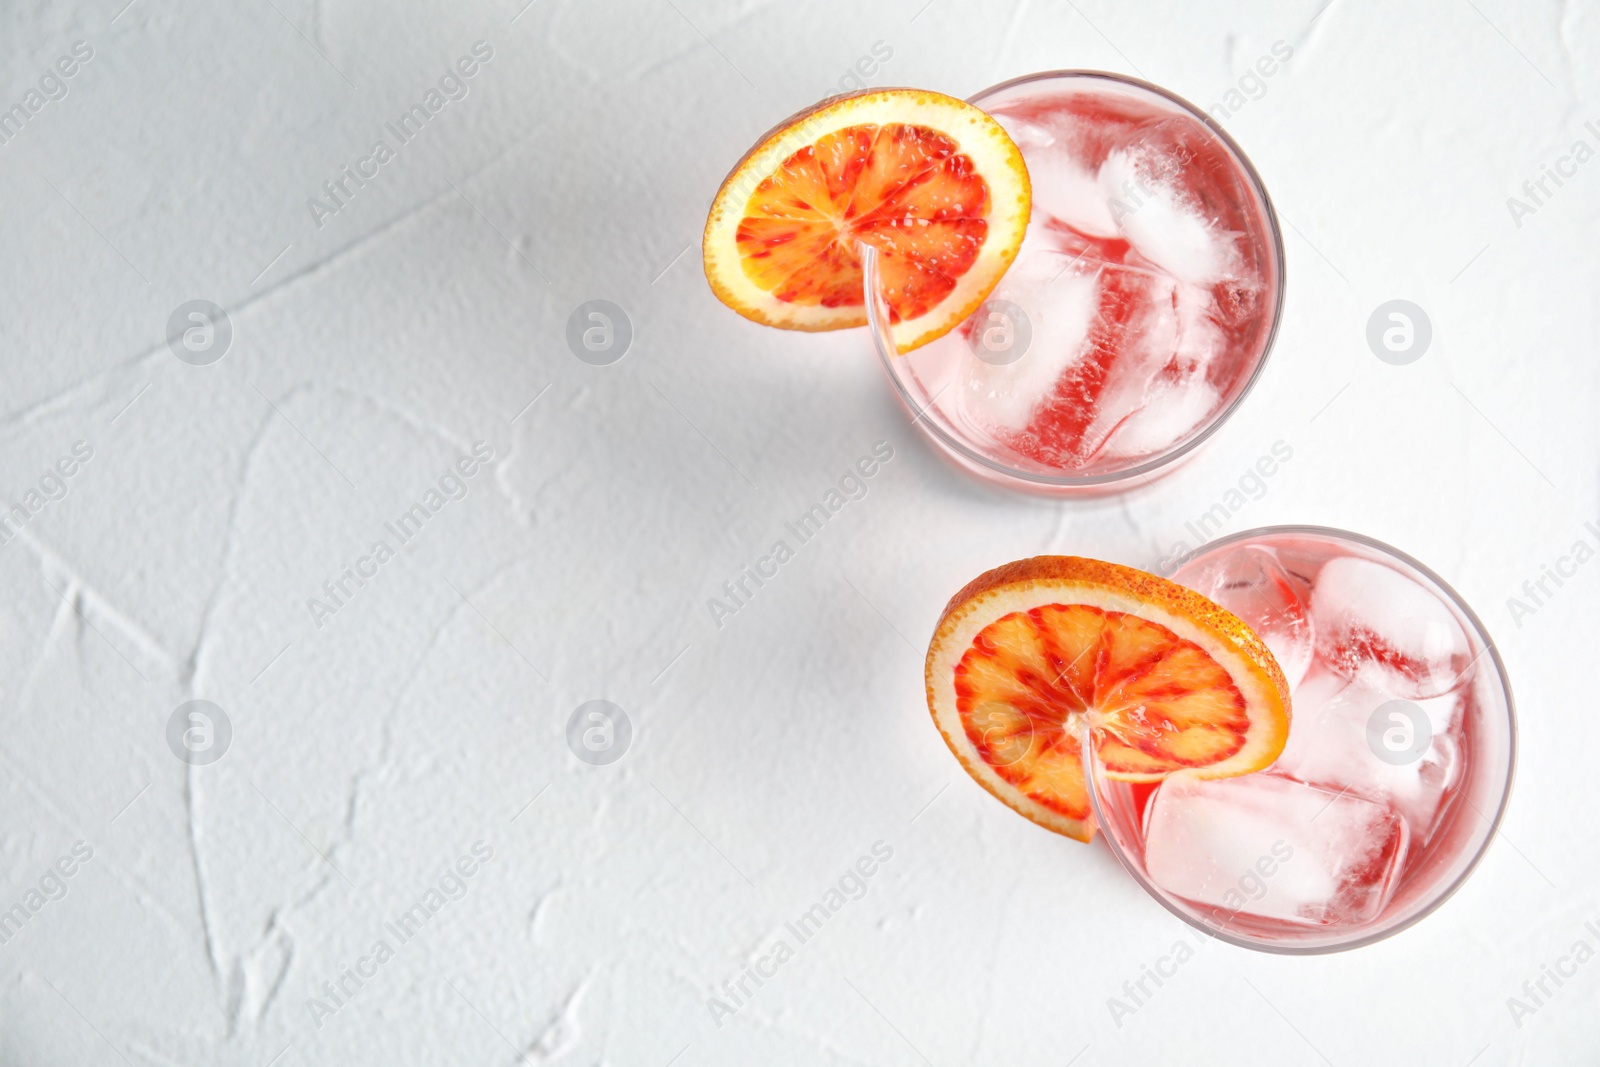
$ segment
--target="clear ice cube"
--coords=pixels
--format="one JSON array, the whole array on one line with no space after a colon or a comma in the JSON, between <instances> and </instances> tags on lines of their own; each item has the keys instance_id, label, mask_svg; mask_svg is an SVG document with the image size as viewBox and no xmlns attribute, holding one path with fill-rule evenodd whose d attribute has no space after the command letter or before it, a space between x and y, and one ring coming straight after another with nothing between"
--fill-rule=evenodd
<instances>
[{"instance_id":1,"label":"clear ice cube","mask_svg":"<svg viewBox=\"0 0 1600 1067\"><path fill-rule=\"evenodd\" d=\"M1097 165L1084 159L1067 144L1060 142L1050 129L1001 112L995 116L1023 152L1028 163L1034 217L1052 216L1083 233L1108 238L1119 234L1119 228L1112 216L1111 207L1101 188Z\"/></svg>"},{"instance_id":2,"label":"clear ice cube","mask_svg":"<svg viewBox=\"0 0 1600 1067\"><path fill-rule=\"evenodd\" d=\"M1091 323L1098 311L1098 283L1093 273L1074 270L1070 256L1049 249L1044 238L1036 236L1031 226L1023 250L989 300L1010 302L1024 312L1030 337L1025 348L1015 360L979 358L972 344L988 326L983 308L969 322L929 345L950 347L959 367L955 385L957 402L967 422L991 434L1022 432L1068 370L1082 358Z\"/></svg>"},{"instance_id":3,"label":"clear ice cube","mask_svg":"<svg viewBox=\"0 0 1600 1067\"><path fill-rule=\"evenodd\" d=\"M1285 749L1273 766L1273 771L1336 790L1344 790L1393 808L1406 820L1414 846L1426 844L1442 816L1446 794L1457 784L1462 772L1459 740L1464 699L1459 693L1428 699L1402 698L1362 681L1351 681L1319 667L1293 694L1290 736Z\"/></svg>"},{"instance_id":4,"label":"clear ice cube","mask_svg":"<svg viewBox=\"0 0 1600 1067\"><path fill-rule=\"evenodd\" d=\"M1206 288L1242 272L1237 234L1217 225L1207 205L1221 194L1205 187L1222 173L1231 188L1235 184L1231 162L1219 158L1213 135L1191 118L1165 119L1142 127L1136 137L1110 153L1099 170L1099 188L1121 233L1144 258L1186 283Z\"/></svg>"},{"instance_id":5,"label":"clear ice cube","mask_svg":"<svg viewBox=\"0 0 1600 1067\"><path fill-rule=\"evenodd\" d=\"M1313 649L1309 585L1288 572L1272 549L1252 544L1181 568L1172 577L1204 597L1213 600L1238 616L1265 641L1292 688L1300 684L1311 664Z\"/></svg>"},{"instance_id":6,"label":"clear ice cube","mask_svg":"<svg viewBox=\"0 0 1600 1067\"><path fill-rule=\"evenodd\" d=\"M1311 601L1317 653L1338 673L1401 698L1414 700L1438 696L1460 688L1469 680L1472 662L1466 633L1442 598L1389 566L1356 557L1340 557L1327 562L1316 578Z\"/></svg>"},{"instance_id":7,"label":"clear ice cube","mask_svg":"<svg viewBox=\"0 0 1600 1067\"><path fill-rule=\"evenodd\" d=\"M1093 413L1074 449L1081 463L1095 456L1117 430L1146 407L1153 381L1171 366L1181 336L1176 305L1176 285L1169 277L1141 268L1112 263L1097 264L1103 294L1097 328L1114 348L1103 366L1103 376L1093 403Z\"/></svg>"},{"instance_id":8,"label":"clear ice cube","mask_svg":"<svg viewBox=\"0 0 1600 1067\"><path fill-rule=\"evenodd\" d=\"M1130 459L1140 459L1158 454L1185 438L1220 406L1221 396L1201 374L1160 376L1147 386L1142 406L1122 420L1105 444L1104 455Z\"/></svg>"},{"instance_id":9,"label":"clear ice cube","mask_svg":"<svg viewBox=\"0 0 1600 1067\"><path fill-rule=\"evenodd\" d=\"M1035 129L1046 135L1052 151L1069 157L1085 169L1097 171L1110 152L1136 138L1141 130L1159 120L1163 114L1144 102L1131 100L1121 95L1073 91L1060 94L1043 93L1009 101L991 110L991 114L1009 131L1018 123L1031 127L1023 136L1032 136Z\"/></svg>"},{"instance_id":10,"label":"clear ice cube","mask_svg":"<svg viewBox=\"0 0 1600 1067\"><path fill-rule=\"evenodd\" d=\"M1219 921L1240 914L1310 926L1363 924L1377 918L1391 895L1408 848L1408 828L1397 812L1381 804L1265 772L1206 782L1181 773L1168 778L1155 792L1148 815L1144 858L1148 877L1160 888L1200 905L1219 910Z\"/></svg>"}]
</instances>

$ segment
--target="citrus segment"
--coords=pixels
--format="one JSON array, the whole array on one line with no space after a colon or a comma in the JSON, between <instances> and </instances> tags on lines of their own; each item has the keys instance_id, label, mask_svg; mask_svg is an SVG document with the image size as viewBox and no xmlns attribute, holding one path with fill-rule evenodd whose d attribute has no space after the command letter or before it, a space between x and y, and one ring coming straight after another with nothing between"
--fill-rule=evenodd
<instances>
[{"instance_id":1,"label":"citrus segment","mask_svg":"<svg viewBox=\"0 0 1600 1067\"><path fill-rule=\"evenodd\" d=\"M991 292L1018 251L1031 207L1031 193L1021 153L998 123L975 107L938 93L895 89L858 94L797 115L751 151L726 180L712 207L702 243L707 276L717 297L742 315L768 325L801 330L829 330L863 325L867 321L860 245L870 244L879 251L891 334L902 353L936 338L966 319Z\"/></svg>"},{"instance_id":2,"label":"citrus segment","mask_svg":"<svg viewBox=\"0 0 1600 1067\"><path fill-rule=\"evenodd\" d=\"M1288 683L1265 645L1240 619L1186 587L1131 568L1074 557L1035 557L988 572L963 590L948 605L927 652L926 679L929 708L948 745L970 774L1000 800L1041 825L1081 840L1090 840L1095 829L1080 754L1084 727L1109 778L1148 783L1180 769L1211 779L1262 770L1276 759L1289 735Z\"/></svg>"}]
</instances>

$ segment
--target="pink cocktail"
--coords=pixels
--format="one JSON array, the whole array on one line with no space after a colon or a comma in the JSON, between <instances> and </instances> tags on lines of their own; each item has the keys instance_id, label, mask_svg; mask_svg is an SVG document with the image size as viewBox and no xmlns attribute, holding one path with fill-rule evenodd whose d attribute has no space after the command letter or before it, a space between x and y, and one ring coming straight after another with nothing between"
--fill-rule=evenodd
<instances>
[{"instance_id":1,"label":"pink cocktail","mask_svg":"<svg viewBox=\"0 0 1600 1067\"><path fill-rule=\"evenodd\" d=\"M1202 111L1154 86L1118 75L1057 71L1006 82L971 99L1003 125L1024 154L1033 190L1032 217L1017 258L987 302L953 332L902 357L886 342L884 305L876 299L876 261L866 256L868 298L880 355L896 389L930 434L956 461L975 473L1019 488L1063 492L1104 487L1146 474L1185 454L1213 431L1245 394L1264 362L1279 320L1283 289L1283 253L1275 215L1259 179L1243 153Z\"/></svg>"},{"instance_id":2,"label":"pink cocktail","mask_svg":"<svg viewBox=\"0 0 1600 1067\"><path fill-rule=\"evenodd\" d=\"M1206 546L1180 564L1171 577L1229 608L1263 637L1286 674L1293 695L1287 748L1267 771L1207 782L1180 772L1153 786L1110 782L1091 765L1095 815L1108 843L1148 891L1180 917L1225 941L1273 952L1317 952L1353 947L1394 933L1430 912L1461 883L1488 846L1509 792L1514 750L1513 704L1502 664L1480 622L1444 582L1417 562L1379 543L1342 532L1304 526L1245 532Z\"/></svg>"}]
</instances>

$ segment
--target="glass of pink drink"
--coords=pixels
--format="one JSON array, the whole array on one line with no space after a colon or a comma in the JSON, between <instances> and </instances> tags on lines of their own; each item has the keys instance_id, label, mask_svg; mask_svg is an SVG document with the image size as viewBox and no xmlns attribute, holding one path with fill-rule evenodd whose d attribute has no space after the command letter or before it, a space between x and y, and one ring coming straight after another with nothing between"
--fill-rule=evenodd
<instances>
[{"instance_id":1,"label":"glass of pink drink","mask_svg":"<svg viewBox=\"0 0 1600 1067\"><path fill-rule=\"evenodd\" d=\"M1268 770L1231 779L1200 781L1180 772L1155 785L1109 781L1092 757L1087 758L1095 818L1107 843L1146 890L1181 919L1224 941L1278 953L1317 953L1351 948L1390 936L1433 911L1462 883L1484 853L1503 813L1513 775L1515 736L1512 697L1500 657L1478 618L1437 575L1397 550L1358 535L1317 527L1277 527L1250 531L1209 543L1180 563L1170 577L1222 604L1252 626L1273 651L1292 689L1291 727L1286 750Z\"/></svg>"},{"instance_id":2,"label":"glass of pink drink","mask_svg":"<svg viewBox=\"0 0 1600 1067\"><path fill-rule=\"evenodd\" d=\"M985 90L970 100L1000 122L1022 151L1032 183L1032 219L1016 259L987 302L947 336L900 356L887 337L888 307L879 294L876 253L864 254L868 310L877 349L896 392L939 446L964 469L1011 487L1060 494L1110 489L1174 463L1212 433L1242 399L1259 374L1277 329L1283 298L1283 249L1275 213L1256 172L1237 145L1200 110L1154 85L1113 74L1067 71L1032 75Z\"/></svg>"}]
</instances>

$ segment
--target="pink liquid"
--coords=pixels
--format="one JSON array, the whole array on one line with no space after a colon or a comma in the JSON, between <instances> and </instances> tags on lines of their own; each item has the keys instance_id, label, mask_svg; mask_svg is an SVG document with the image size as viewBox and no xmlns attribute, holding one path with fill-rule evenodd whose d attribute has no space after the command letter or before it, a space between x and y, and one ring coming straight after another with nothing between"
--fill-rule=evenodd
<instances>
[{"instance_id":1,"label":"pink liquid","mask_svg":"<svg viewBox=\"0 0 1600 1067\"><path fill-rule=\"evenodd\" d=\"M1270 205L1242 154L1183 103L1141 84L1103 75L1057 74L1011 82L973 98L1005 127L1023 151L1033 188L1033 215L1019 255L987 303L956 330L925 347L886 362L907 399L958 457L1029 481L1089 483L1148 468L1178 453L1217 423L1248 386L1270 343L1280 302L1281 250Z\"/></svg>"},{"instance_id":2,"label":"pink liquid","mask_svg":"<svg viewBox=\"0 0 1600 1067\"><path fill-rule=\"evenodd\" d=\"M1293 705L1289 744L1274 766L1255 775L1204 783L1174 776L1154 787L1099 781L1103 831L1146 887L1191 923L1251 946L1290 951L1325 951L1382 937L1420 918L1459 884L1486 846L1509 786L1514 742L1509 689L1481 625L1435 577L1391 550L1328 530L1256 531L1209 547L1181 566L1172 577L1230 608L1265 639L1290 681Z\"/></svg>"}]
</instances>

